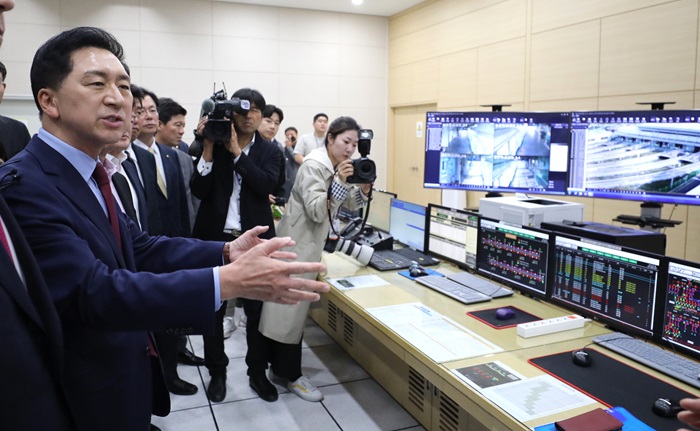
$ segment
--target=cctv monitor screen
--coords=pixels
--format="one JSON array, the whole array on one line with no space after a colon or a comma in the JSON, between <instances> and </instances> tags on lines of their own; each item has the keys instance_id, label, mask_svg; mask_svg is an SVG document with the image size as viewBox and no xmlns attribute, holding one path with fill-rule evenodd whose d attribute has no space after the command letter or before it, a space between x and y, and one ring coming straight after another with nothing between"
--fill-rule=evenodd
<instances>
[{"instance_id":1,"label":"cctv monitor screen","mask_svg":"<svg viewBox=\"0 0 700 431\"><path fill-rule=\"evenodd\" d=\"M422 252L424 251L425 222L426 207L394 198L391 201L390 227L389 232L393 239L405 245Z\"/></svg>"},{"instance_id":2,"label":"cctv monitor screen","mask_svg":"<svg viewBox=\"0 0 700 431\"><path fill-rule=\"evenodd\" d=\"M477 253L477 269L480 274L488 278L493 278L515 288L528 295L539 297L544 297L547 293L548 257L550 236L548 232L535 228L509 224L481 217Z\"/></svg>"},{"instance_id":3,"label":"cctv monitor screen","mask_svg":"<svg viewBox=\"0 0 700 431\"><path fill-rule=\"evenodd\" d=\"M636 250L622 248L616 245L588 241L584 239L555 234L554 240L553 277L551 300L588 317L593 317L620 331L651 338L655 328L655 312L661 260L658 256Z\"/></svg>"},{"instance_id":4,"label":"cctv monitor screen","mask_svg":"<svg viewBox=\"0 0 700 431\"><path fill-rule=\"evenodd\" d=\"M479 222L479 217L476 213L429 204L427 209L426 240L426 253L451 262L465 269L476 270L477 239Z\"/></svg>"},{"instance_id":5,"label":"cctv monitor screen","mask_svg":"<svg viewBox=\"0 0 700 431\"><path fill-rule=\"evenodd\" d=\"M667 203L700 205L700 111L662 111L583 112L572 112L571 117L571 128L572 132L569 194L574 196L597 197Z\"/></svg>"},{"instance_id":6,"label":"cctv monitor screen","mask_svg":"<svg viewBox=\"0 0 700 431\"><path fill-rule=\"evenodd\" d=\"M505 191L565 195L567 186L570 134L568 112L547 113L477 112L428 112L426 119L424 184L426 188L438 188L459 189L470 191Z\"/></svg>"},{"instance_id":7,"label":"cctv monitor screen","mask_svg":"<svg viewBox=\"0 0 700 431\"><path fill-rule=\"evenodd\" d=\"M700 334L698 330L700 326L700 263L688 262L673 258L669 258L666 283L665 300L663 304L663 324L661 334L661 338L664 344L670 344L674 349L700 359Z\"/></svg>"},{"instance_id":8,"label":"cctv monitor screen","mask_svg":"<svg viewBox=\"0 0 700 431\"><path fill-rule=\"evenodd\" d=\"M370 203L370 208L367 221L370 225L384 232L389 232L390 226L390 217L391 199L398 196L394 193L376 189L372 191L372 199Z\"/></svg>"}]
</instances>

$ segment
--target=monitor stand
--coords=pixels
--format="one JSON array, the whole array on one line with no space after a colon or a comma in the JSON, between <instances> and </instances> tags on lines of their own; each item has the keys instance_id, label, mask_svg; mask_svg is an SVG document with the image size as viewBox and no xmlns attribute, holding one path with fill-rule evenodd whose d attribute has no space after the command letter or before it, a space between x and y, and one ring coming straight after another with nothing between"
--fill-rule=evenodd
<instances>
[{"instance_id":1,"label":"monitor stand","mask_svg":"<svg viewBox=\"0 0 700 431\"><path fill-rule=\"evenodd\" d=\"M667 219L661 219L661 212L663 205L662 203L644 202L640 206L640 216L619 215L612 221L617 221L626 224L631 224L638 225L641 229L650 231L659 232L669 227L673 227L682 223L683 222Z\"/></svg>"}]
</instances>

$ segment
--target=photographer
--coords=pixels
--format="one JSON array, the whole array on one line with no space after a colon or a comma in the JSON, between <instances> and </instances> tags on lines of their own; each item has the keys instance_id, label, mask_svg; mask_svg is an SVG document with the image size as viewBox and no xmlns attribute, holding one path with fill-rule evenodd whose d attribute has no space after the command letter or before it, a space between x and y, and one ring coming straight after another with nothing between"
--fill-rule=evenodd
<instances>
[{"instance_id":1,"label":"photographer","mask_svg":"<svg viewBox=\"0 0 700 431\"><path fill-rule=\"evenodd\" d=\"M340 117L333 121L325 138L325 146L312 151L304 160L298 172L284 216L278 226L278 233L291 236L296 243L293 251L298 253L299 259L312 262L320 262L323 249L329 234L331 222L342 204L350 208L357 208L365 205L372 186L370 183L355 185L349 184L347 180L354 172L351 156L355 153L358 143L358 133L360 127L355 120L349 117ZM277 376L288 380L288 389L307 401L322 401L323 395L301 372L301 342L308 306L292 306L274 307L273 303L265 302L260 323L260 330L265 336L296 347L296 354L287 358L286 371L273 366L272 370ZM308 274L308 278L315 278L317 274ZM330 201L330 209L326 206Z\"/></svg>"},{"instance_id":2,"label":"photographer","mask_svg":"<svg viewBox=\"0 0 700 431\"><path fill-rule=\"evenodd\" d=\"M195 172L191 181L191 193L201 201L193 229L193 236L201 239L230 241L256 225L268 226L269 230L260 237L269 238L276 236L268 197L284 179L280 174L283 162L282 155L278 147L262 137L258 132L266 102L261 93L256 90L246 88L236 91L230 101L223 100L217 103L198 124L197 136L201 138L201 156L195 163ZM262 336L257 329L262 301L242 300L248 318L247 331L248 351L246 357L251 386L265 401L272 401L277 398L277 391L267 379L265 373L274 342ZM215 336L204 336L205 364L212 378L206 392L211 401L222 402L226 395L226 372L228 358L224 350L223 320L226 309L225 303L216 313ZM213 136L224 137L228 140L209 139ZM216 127L207 129L208 122ZM217 107L223 107L223 115Z\"/></svg>"}]
</instances>

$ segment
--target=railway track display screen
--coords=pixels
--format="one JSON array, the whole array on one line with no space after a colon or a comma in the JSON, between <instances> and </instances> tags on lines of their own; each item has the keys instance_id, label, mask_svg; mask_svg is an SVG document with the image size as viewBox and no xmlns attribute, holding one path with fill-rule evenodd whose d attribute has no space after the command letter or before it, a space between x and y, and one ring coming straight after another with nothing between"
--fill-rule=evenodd
<instances>
[{"instance_id":1,"label":"railway track display screen","mask_svg":"<svg viewBox=\"0 0 700 431\"><path fill-rule=\"evenodd\" d=\"M657 111L580 112L571 112L571 161L569 172L568 194L574 196L596 197L654 202L700 205L700 113L696 111Z\"/></svg>"}]
</instances>

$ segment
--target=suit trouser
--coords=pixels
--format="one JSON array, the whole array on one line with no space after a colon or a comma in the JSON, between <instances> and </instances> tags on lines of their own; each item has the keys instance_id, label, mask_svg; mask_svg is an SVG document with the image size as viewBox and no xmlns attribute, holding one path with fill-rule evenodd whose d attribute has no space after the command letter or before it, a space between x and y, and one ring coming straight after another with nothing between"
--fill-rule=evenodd
<instances>
[{"instance_id":1,"label":"suit trouser","mask_svg":"<svg viewBox=\"0 0 700 431\"><path fill-rule=\"evenodd\" d=\"M156 340L159 355L163 368L163 373L167 384L179 377L177 371L178 357L178 353L185 347L186 341L185 337L161 333L153 333Z\"/></svg>"},{"instance_id":2,"label":"suit trouser","mask_svg":"<svg viewBox=\"0 0 700 431\"><path fill-rule=\"evenodd\" d=\"M263 303L262 301L243 299L243 306L247 317L246 334L248 349L246 356L247 372L248 376L258 373L264 373L270 363L275 375L293 381L301 377L301 342L294 344L284 344L264 336L259 330L259 325Z\"/></svg>"}]
</instances>

